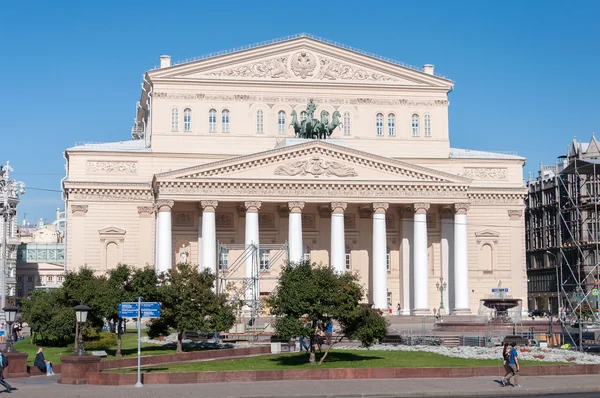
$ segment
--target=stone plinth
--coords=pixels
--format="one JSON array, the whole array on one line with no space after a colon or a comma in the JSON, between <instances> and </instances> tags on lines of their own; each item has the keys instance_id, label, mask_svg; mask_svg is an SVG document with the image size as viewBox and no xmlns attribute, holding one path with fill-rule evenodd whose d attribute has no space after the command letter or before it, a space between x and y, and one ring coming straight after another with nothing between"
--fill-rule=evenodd
<instances>
[{"instance_id":1,"label":"stone plinth","mask_svg":"<svg viewBox=\"0 0 600 398\"><path fill-rule=\"evenodd\" d=\"M26 377L30 375L27 371L27 362L28 354L21 352L12 352L10 353L3 353L3 355L7 357L9 363L7 367L4 371L4 376L11 378L12 377Z\"/></svg>"},{"instance_id":2,"label":"stone plinth","mask_svg":"<svg viewBox=\"0 0 600 398\"><path fill-rule=\"evenodd\" d=\"M100 362L102 358L90 355L85 356L65 356L61 357L61 376L58 383L65 384L87 384L86 373L91 372L100 372Z\"/></svg>"},{"instance_id":3,"label":"stone plinth","mask_svg":"<svg viewBox=\"0 0 600 398\"><path fill-rule=\"evenodd\" d=\"M276 148L278 148L302 144L312 141L322 141L315 139L293 138L285 138L280 141L276 144ZM333 144L341 146L348 147L347 141L339 139L327 139L325 140L321 140Z\"/></svg>"}]
</instances>

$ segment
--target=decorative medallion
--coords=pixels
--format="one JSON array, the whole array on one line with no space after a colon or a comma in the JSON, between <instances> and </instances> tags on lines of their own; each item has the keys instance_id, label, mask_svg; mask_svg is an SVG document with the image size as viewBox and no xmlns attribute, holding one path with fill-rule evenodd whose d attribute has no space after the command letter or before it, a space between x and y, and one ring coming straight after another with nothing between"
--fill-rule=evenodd
<instances>
[{"instance_id":1,"label":"decorative medallion","mask_svg":"<svg viewBox=\"0 0 600 398\"><path fill-rule=\"evenodd\" d=\"M226 214L216 214L215 219L215 221L216 227L227 228L232 228L234 227L233 218L234 220L233 214L229 214L225 213Z\"/></svg>"},{"instance_id":2,"label":"decorative medallion","mask_svg":"<svg viewBox=\"0 0 600 398\"><path fill-rule=\"evenodd\" d=\"M346 229L355 229L356 227L356 219L355 215L351 214L353 215L345 215L344 218L344 225Z\"/></svg>"},{"instance_id":3,"label":"decorative medallion","mask_svg":"<svg viewBox=\"0 0 600 398\"><path fill-rule=\"evenodd\" d=\"M262 228L267 229L265 228L274 229L275 227L275 218L274 214L270 213L259 213L259 227Z\"/></svg>"},{"instance_id":4,"label":"decorative medallion","mask_svg":"<svg viewBox=\"0 0 600 398\"><path fill-rule=\"evenodd\" d=\"M302 214L302 227L304 228L315 229L316 227L316 216L313 214Z\"/></svg>"},{"instance_id":5,"label":"decorative medallion","mask_svg":"<svg viewBox=\"0 0 600 398\"><path fill-rule=\"evenodd\" d=\"M334 176L339 177L355 177L358 175L353 167L348 167L336 162L325 161L316 155L309 160L298 161L277 167L274 173L276 175L299 176L305 176L309 174L317 178L321 176L330 177Z\"/></svg>"},{"instance_id":6,"label":"decorative medallion","mask_svg":"<svg viewBox=\"0 0 600 398\"><path fill-rule=\"evenodd\" d=\"M310 76L312 77L315 69L317 65L316 59L314 55L308 52L299 52L291 56L291 68L294 74L298 77L305 79Z\"/></svg>"},{"instance_id":7,"label":"decorative medallion","mask_svg":"<svg viewBox=\"0 0 600 398\"><path fill-rule=\"evenodd\" d=\"M181 226L193 226L194 224L194 213L190 212L175 212L174 215L174 225Z\"/></svg>"}]
</instances>

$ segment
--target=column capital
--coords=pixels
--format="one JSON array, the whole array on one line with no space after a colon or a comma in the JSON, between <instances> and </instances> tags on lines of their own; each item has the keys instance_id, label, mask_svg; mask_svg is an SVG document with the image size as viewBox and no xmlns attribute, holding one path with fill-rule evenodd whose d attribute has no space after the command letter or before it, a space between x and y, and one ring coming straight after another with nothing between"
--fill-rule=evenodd
<instances>
[{"instance_id":1,"label":"column capital","mask_svg":"<svg viewBox=\"0 0 600 398\"><path fill-rule=\"evenodd\" d=\"M455 214L462 215L466 215L470 207L470 204L468 203L457 203L453 205L453 206L455 213Z\"/></svg>"},{"instance_id":2,"label":"column capital","mask_svg":"<svg viewBox=\"0 0 600 398\"><path fill-rule=\"evenodd\" d=\"M173 206L174 206L174 201L170 200L157 200L155 203L155 208L157 212L169 212L171 211Z\"/></svg>"},{"instance_id":3,"label":"column capital","mask_svg":"<svg viewBox=\"0 0 600 398\"><path fill-rule=\"evenodd\" d=\"M72 214L81 216L86 214L88 210L88 205L71 205L71 210Z\"/></svg>"},{"instance_id":4,"label":"column capital","mask_svg":"<svg viewBox=\"0 0 600 398\"><path fill-rule=\"evenodd\" d=\"M244 204L247 213L248 212L258 212L258 211L260 208L262 203L259 201L246 201Z\"/></svg>"},{"instance_id":5,"label":"column capital","mask_svg":"<svg viewBox=\"0 0 600 398\"><path fill-rule=\"evenodd\" d=\"M512 220L516 220L523 216L523 211L521 210L509 210L507 211L509 218Z\"/></svg>"},{"instance_id":6,"label":"column capital","mask_svg":"<svg viewBox=\"0 0 600 398\"><path fill-rule=\"evenodd\" d=\"M218 201L216 200L209 200L205 201L201 201L200 204L201 206L203 211L210 212L215 212L218 205Z\"/></svg>"},{"instance_id":7,"label":"column capital","mask_svg":"<svg viewBox=\"0 0 600 398\"><path fill-rule=\"evenodd\" d=\"M155 210L153 206L138 206L137 209L138 209L138 213L140 216L141 217L148 217L153 214L154 210Z\"/></svg>"},{"instance_id":8,"label":"column capital","mask_svg":"<svg viewBox=\"0 0 600 398\"><path fill-rule=\"evenodd\" d=\"M413 209L415 214L426 214L430 207L430 204L428 203L414 203L413 205Z\"/></svg>"},{"instance_id":9,"label":"column capital","mask_svg":"<svg viewBox=\"0 0 600 398\"><path fill-rule=\"evenodd\" d=\"M333 214L343 214L347 207L347 203L343 202L333 202L329 205L331 206L331 210Z\"/></svg>"},{"instance_id":10,"label":"column capital","mask_svg":"<svg viewBox=\"0 0 600 398\"><path fill-rule=\"evenodd\" d=\"M385 214L385 213L389 207L389 203L383 202L376 202L372 204L374 214Z\"/></svg>"},{"instance_id":11,"label":"column capital","mask_svg":"<svg viewBox=\"0 0 600 398\"><path fill-rule=\"evenodd\" d=\"M292 202L288 202L288 206L291 213L301 213L302 209L304 208L305 202L299 201L294 201Z\"/></svg>"}]
</instances>

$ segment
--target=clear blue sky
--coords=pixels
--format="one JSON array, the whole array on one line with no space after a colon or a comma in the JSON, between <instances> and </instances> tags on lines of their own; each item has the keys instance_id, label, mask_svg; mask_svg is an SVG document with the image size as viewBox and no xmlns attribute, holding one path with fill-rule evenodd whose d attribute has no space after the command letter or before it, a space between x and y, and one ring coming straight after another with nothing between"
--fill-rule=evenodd
<instances>
[{"instance_id":1,"label":"clear blue sky","mask_svg":"<svg viewBox=\"0 0 600 398\"><path fill-rule=\"evenodd\" d=\"M450 94L450 133L452 146L495 151L516 151L528 159L524 174L537 171L539 162L552 163L566 148L574 136L588 141L593 131L600 135L600 1L455 1L443 0L413 1L227 1L3 1L0 13L0 161L10 160L15 170L14 176L30 186L19 207L20 217L33 221L41 217L53 220L55 208L64 206L59 193L33 189L59 190L64 170L63 150L79 141L116 141L129 139L143 72L157 65L159 55L168 54L177 60L296 33L307 32L413 65L436 64L436 71L455 80L455 91Z\"/></svg>"}]
</instances>

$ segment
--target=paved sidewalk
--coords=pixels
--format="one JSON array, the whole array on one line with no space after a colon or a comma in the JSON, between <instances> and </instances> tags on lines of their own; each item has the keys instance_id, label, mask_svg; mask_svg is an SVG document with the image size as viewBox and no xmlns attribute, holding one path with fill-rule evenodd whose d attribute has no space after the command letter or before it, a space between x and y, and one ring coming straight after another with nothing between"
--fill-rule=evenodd
<instances>
[{"instance_id":1,"label":"paved sidewalk","mask_svg":"<svg viewBox=\"0 0 600 398\"><path fill-rule=\"evenodd\" d=\"M331 397L353 398L358 397L414 397L431 396L435 397L490 396L542 395L559 393L600 392L600 380L597 375L580 376L524 377L520 380L524 388L502 387L491 377L483 377L460 379L400 379L358 380L304 381L293 381L198 384L168 385L149 385L139 388L128 386L71 386L56 384L57 377L38 376L20 379L7 379L16 390L12 392L20 397L60 396L62 398L77 397L94 398L107 397L116 398L125 397L129 398L172 397L182 398L193 397L221 398L292 397L300 398Z\"/></svg>"}]
</instances>

